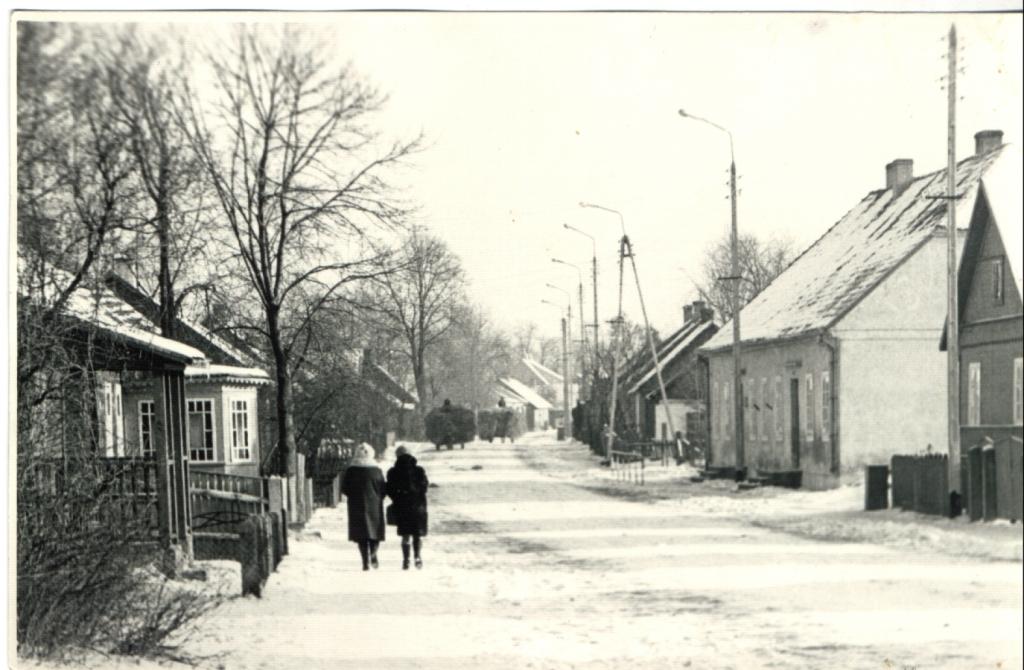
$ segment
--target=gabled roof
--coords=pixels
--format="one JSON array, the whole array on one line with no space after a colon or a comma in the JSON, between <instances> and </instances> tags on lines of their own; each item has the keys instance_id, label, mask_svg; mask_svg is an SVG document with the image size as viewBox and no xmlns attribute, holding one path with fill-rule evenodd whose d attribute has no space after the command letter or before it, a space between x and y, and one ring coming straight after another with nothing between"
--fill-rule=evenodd
<instances>
[{"instance_id":1,"label":"gabled roof","mask_svg":"<svg viewBox=\"0 0 1024 670\"><path fill-rule=\"evenodd\" d=\"M832 326L888 276L890 272L934 235L943 233L946 219L946 201L928 197L945 195L945 169L912 180L901 188L872 191L788 266L775 280L741 310L743 342L766 341L802 335ZM958 221L969 221L982 175L1004 154L1005 148L974 156L957 163L957 191L963 196L956 203ZM731 344L730 328L724 326L705 346L708 351L724 348Z\"/></svg>"},{"instance_id":2,"label":"gabled roof","mask_svg":"<svg viewBox=\"0 0 1024 670\"><path fill-rule=\"evenodd\" d=\"M414 409L418 401L418 395L408 390L401 384L384 368L380 364L372 363L364 368L364 374L375 389L384 395L395 405L404 409Z\"/></svg>"},{"instance_id":3,"label":"gabled roof","mask_svg":"<svg viewBox=\"0 0 1024 670\"><path fill-rule=\"evenodd\" d=\"M499 384L524 400L529 404L539 409L551 409L552 405L544 398L527 385L514 378L509 377L499 379Z\"/></svg>"},{"instance_id":4,"label":"gabled roof","mask_svg":"<svg viewBox=\"0 0 1024 670\"><path fill-rule=\"evenodd\" d=\"M246 367L258 362L251 352L244 352L221 337L214 334L205 328L178 315L176 322L175 337L201 350L214 363ZM152 325L159 323L159 304L132 282L115 273L110 273L106 279L107 286L123 300L148 319Z\"/></svg>"},{"instance_id":5,"label":"gabled roof","mask_svg":"<svg viewBox=\"0 0 1024 670\"><path fill-rule=\"evenodd\" d=\"M137 348L180 363L201 365L207 362L202 351L183 343L160 336L155 330L152 323L126 302L102 285L90 286L84 281L69 296L62 311L65 316L92 328L112 339L133 348ZM43 291L53 297L64 287L70 286L73 279L71 274L52 265L45 268L46 278ZM19 257L19 275L24 271L24 260Z\"/></svg>"},{"instance_id":6,"label":"gabled roof","mask_svg":"<svg viewBox=\"0 0 1024 670\"><path fill-rule=\"evenodd\" d=\"M542 383L547 386L558 387L563 383L563 376L557 372L545 366L539 362L529 357L526 357L521 360L528 370Z\"/></svg>"},{"instance_id":7,"label":"gabled roof","mask_svg":"<svg viewBox=\"0 0 1024 670\"><path fill-rule=\"evenodd\" d=\"M708 336L716 332L718 328L712 320L702 322L694 321L689 323L672 335L669 339L658 351L658 364L657 369L664 371L667 365L671 365L674 361L695 349ZM643 385L647 383L656 376L657 370L652 361L648 368L646 368L630 386L628 392L630 394L638 393Z\"/></svg>"},{"instance_id":8,"label":"gabled roof","mask_svg":"<svg viewBox=\"0 0 1024 670\"><path fill-rule=\"evenodd\" d=\"M1023 299L1022 280L1024 273L1024 227L1022 223L1022 156L1021 148L1016 145L1008 145L1003 150L1004 155L982 176L982 184L989 207L1003 243L1007 260L1019 294Z\"/></svg>"}]
</instances>

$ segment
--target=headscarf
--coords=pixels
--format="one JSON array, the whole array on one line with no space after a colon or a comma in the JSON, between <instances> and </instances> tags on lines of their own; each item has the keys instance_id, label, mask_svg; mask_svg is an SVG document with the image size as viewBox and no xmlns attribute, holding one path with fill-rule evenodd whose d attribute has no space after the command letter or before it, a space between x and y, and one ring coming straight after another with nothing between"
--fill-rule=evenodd
<instances>
[{"instance_id":1,"label":"headscarf","mask_svg":"<svg viewBox=\"0 0 1024 670\"><path fill-rule=\"evenodd\" d=\"M397 457L409 453L408 449L403 445L399 445L396 449L395 452L395 456Z\"/></svg>"},{"instance_id":2,"label":"headscarf","mask_svg":"<svg viewBox=\"0 0 1024 670\"><path fill-rule=\"evenodd\" d=\"M352 460L349 465L355 467L377 467L375 456L375 452L372 446L366 443L362 443L356 449Z\"/></svg>"}]
</instances>

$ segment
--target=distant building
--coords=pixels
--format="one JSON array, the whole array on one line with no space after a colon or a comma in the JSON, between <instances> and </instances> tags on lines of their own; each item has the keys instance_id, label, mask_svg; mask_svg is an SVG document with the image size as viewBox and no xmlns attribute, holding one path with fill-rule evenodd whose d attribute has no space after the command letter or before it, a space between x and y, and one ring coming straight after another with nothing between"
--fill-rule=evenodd
<instances>
[{"instance_id":1,"label":"distant building","mask_svg":"<svg viewBox=\"0 0 1024 670\"><path fill-rule=\"evenodd\" d=\"M550 421L549 413L553 405L546 399L527 385L517 379L509 377L499 379L497 393L504 401L507 407L521 413L524 419L525 430L530 431L548 429Z\"/></svg>"},{"instance_id":2,"label":"distant building","mask_svg":"<svg viewBox=\"0 0 1024 670\"><path fill-rule=\"evenodd\" d=\"M744 430L745 465L756 471L799 469L805 488L835 487L841 470L888 460L893 453L918 451L947 441L946 358L935 346L946 311L946 200L932 197L945 195L945 170L914 178L912 161L899 158L886 166L886 188L870 192L742 310L742 425L734 425L731 329L728 323L704 347L709 360L711 464L736 465L735 433ZM975 208L981 180L995 165L1017 156L1003 147L979 142L976 154L958 163L957 176L962 197L956 204L960 221L968 221Z\"/></svg>"},{"instance_id":3,"label":"distant building","mask_svg":"<svg viewBox=\"0 0 1024 670\"><path fill-rule=\"evenodd\" d=\"M662 400L655 366L648 353L645 365L640 367L622 382L627 391L627 403L640 440L669 440L674 438L669 431L669 415L675 431L680 432L690 443L703 443L706 438L706 377L697 357L697 350L717 332L718 328L713 321L713 312L703 301L697 301L684 307L683 325L665 339L657 348L659 366L666 391L666 401Z\"/></svg>"},{"instance_id":4,"label":"distant building","mask_svg":"<svg viewBox=\"0 0 1024 670\"><path fill-rule=\"evenodd\" d=\"M554 409L560 412L564 405L564 378L562 374L544 365L531 357L524 357L514 367L511 374L513 378L518 379L551 402ZM576 380L570 379L569 389L571 405L579 397L578 388L579 384Z\"/></svg>"},{"instance_id":5,"label":"distant building","mask_svg":"<svg viewBox=\"0 0 1024 670\"><path fill-rule=\"evenodd\" d=\"M966 449L988 438L996 442L1008 436L1022 437L1022 351L1024 347L1024 309L1022 305L1022 277L1024 273L1024 242L1022 238L1021 149L1015 146L1006 146L1001 150L1004 156L984 174L974 206L959 268L959 331L961 448ZM1001 143L1001 133L990 131L984 136L979 132L978 142ZM947 350L944 336L940 349Z\"/></svg>"}]
</instances>

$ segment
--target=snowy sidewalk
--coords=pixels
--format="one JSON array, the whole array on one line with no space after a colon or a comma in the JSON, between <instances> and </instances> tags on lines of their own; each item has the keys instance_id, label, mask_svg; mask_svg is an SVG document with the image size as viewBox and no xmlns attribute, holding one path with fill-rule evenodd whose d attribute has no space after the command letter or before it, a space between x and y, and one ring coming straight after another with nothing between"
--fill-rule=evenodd
<instances>
[{"instance_id":1,"label":"snowy sidewalk","mask_svg":"<svg viewBox=\"0 0 1024 670\"><path fill-rule=\"evenodd\" d=\"M417 454L437 488L430 488L431 531L424 548L425 569L402 572L398 538L391 535L381 547L381 570L362 573L356 547L347 541L344 508L318 511L302 536L292 538L291 553L270 580L263 599L235 598L206 619L187 650L196 654L219 654L207 667L319 670L353 668L446 670L509 669L816 668L1021 668L1022 582L1020 564L959 559L855 543L814 541L743 523L725 514L700 512L669 501L634 500L580 484L593 481L560 465L577 458L583 447L553 443L549 436L530 436L515 444L474 443L461 450Z\"/></svg>"}]
</instances>

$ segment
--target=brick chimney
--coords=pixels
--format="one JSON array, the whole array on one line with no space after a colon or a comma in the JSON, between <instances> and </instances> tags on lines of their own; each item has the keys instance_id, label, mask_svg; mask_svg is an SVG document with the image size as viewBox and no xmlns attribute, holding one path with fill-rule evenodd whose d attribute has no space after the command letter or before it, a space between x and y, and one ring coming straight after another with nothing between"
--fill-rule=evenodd
<instances>
[{"instance_id":1,"label":"brick chimney","mask_svg":"<svg viewBox=\"0 0 1024 670\"><path fill-rule=\"evenodd\" d=\"M913 159L896 159L886 165L886 188L901 191L913 178Z\"/></svg>"},{"instance_id":2,"label":"brick chimney","mask_svg":"<svg viewBox=\"0 0 1024 670\"><path fill-rule=\"evenodd\" d=\"M693 316L693 304L687 304L683 306L683 325L688 324L692 320Z\"/></svg>"},{"instance_id":3,"label":"brick chimney","mask_svg":"<svg viewBox=\"0 0 1024 670\"><path fill-rule=\"evenodd\" d=\"M694 321L699 322L710 321L713 315L713 310L707 306L703 300L698 300L683 306L684 321L684 325Z\"/></svg>"},{"instance_id":4,"label":"brick chimney","mask_svg":"<svg viewBox=\"0 0 1024 670\"><path fill-rule=\"evenodd\" d=\"M975 133L975 155L982 155L1000 147L1003 143L1003 131L999 130L983 130Z\"/></svg>"}]
</instances>

